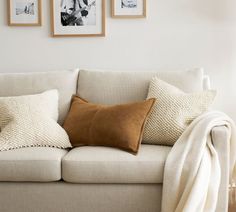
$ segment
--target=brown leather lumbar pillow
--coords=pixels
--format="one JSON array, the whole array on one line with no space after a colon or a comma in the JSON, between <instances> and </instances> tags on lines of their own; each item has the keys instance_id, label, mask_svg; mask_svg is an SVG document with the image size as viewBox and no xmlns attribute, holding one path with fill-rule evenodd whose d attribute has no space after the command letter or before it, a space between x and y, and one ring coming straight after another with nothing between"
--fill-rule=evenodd
<instances>
[{"instance_id":1,"label":"brown leather lumbar pillow","mask_svg":"<svg viewBox=\"0 0 236 212\"><path fill-rule=\"evenodd\" d=\"M71 107L63 126L67 132L69 136L72 146L81 146L85 145L96 146L106 146L119 148L130 152L137 153L139 148L142 137L144 126L146 119L155 101L154 98L146 100L141 102L119 105L112 106L93 104L86 101L77 96L73 96L71 104Z\"/></svg>"}]
</instances>

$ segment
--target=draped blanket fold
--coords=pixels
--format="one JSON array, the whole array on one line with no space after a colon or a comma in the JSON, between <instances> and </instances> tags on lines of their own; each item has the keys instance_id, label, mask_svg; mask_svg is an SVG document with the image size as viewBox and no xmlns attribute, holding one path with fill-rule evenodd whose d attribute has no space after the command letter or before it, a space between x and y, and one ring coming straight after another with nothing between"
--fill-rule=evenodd
<instances>
[{"instance_id":1,"label":"draped blanket fold","mask_svg":"<svg viewBox=\"0 0 236 212\"><path fill-rule=\"evenodd\" d=\"M165 166L163 187L162 212L215 212L216 207L221 176L221 170L217 152L216 151L212 142L211 132L214 127L224 125L229 129L230 135L230 171L229 169L230 179L235 179L235 173L233 173L236 159L236 128L234 123L226 114L216 111L211 111L204 114L195 119L185 131L175 144L168 156Z\"/></svg>"}]
</instances>

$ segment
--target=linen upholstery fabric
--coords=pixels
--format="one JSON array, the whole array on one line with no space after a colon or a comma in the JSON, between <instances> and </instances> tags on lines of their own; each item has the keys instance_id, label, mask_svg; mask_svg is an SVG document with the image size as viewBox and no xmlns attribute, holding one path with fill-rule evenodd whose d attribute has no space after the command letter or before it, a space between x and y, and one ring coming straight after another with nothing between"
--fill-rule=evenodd
<instances>
[{"instance_id":1,"label":"linen upholstery fabric","mask_svg":"<svg viewBox=\"0 0 236 212\"><path fill-rule=\"evenodd\" d=\"M56 122L58 117L58 94L57 90L51 90L40 94L12 97L0 97L0 151L14 149L24 147L39 146L43 146L65 148L71 147L68 136L62 127Z\"/></svg>"},{"instance_id":2,"label":"linen upholstery fabric","mask_svg":"<svg viewBox=\"0 0 236 212\"><path fill-rule=\"evenodd\" d=\"M195 92L203 90L203 69L194 69L187 71L179 71L173 72L164 71L160 72L156 71L102 71L84 70L80 70L79 74L78 87L78 95L82 98L87 100L87 101L99 104L107 104L111 105L118 104L122 104L140 101L145 100L147 96L148 92L149 84L152 78L152 77L156 76L165 81L171 84L188 93Z\"/></svg>"},{"instance_id":3,"label":"linen upholstery fabric","mask_svg":"<svg viewBox=\"0 0 236 212\"><path fill-rule=\"evenodd\" d=\"M56 181L61 179L61 159L67 152L66 150L54 148L44 147L33 147L29 148L24 148L8 151L0 152L0 181L20 181L27 182L34 181L43 182ZM0 183L0 193L2 194L1 185ZM0 199L4 198L1 195Z\"/></svg>"},{"instance_id":4,"label":"linen upholstery fabric","mask_svg":"<svg viewBox=\"0 0 236 212\"><path fill-rule=\"evenodd\" d=\"M132 152L137 153L141 142L143 131L144 126L146 118L150 111L153 104L154 104L155 100L154 98L142 102L119 105L112 106L100 105L89 103L82 99L77 96L73 96L70 110L68 115L63 126L67 132L69 136L72 146L81 146L85 145L102 146L107 146L119 148L128 151Z\"/></svg>"},{"instance_id":5,"label":"linen upholstery fabric","mask_svg":"<svg viewBox=\"0 0 236 212\"><path fill-rule=\"evenodd\" d=\"M0 73L0 97L17 96L42 93L47 90L57 89L59 93L59 117L58 121L61 125L63 123L70 106L71 96L76 93L77 84L78 78L78 70L62 70L62 71L25 73Z\"/></svg>"},{"instance_id":6,"label":"linen upholstery fabric","mask_svg":"<svg viewBox=\"0 0 236 212\"><path fill-rule=\"evenodd\" d=\"M203 78L203 90L207 90L211 89L211 85L209 76L205 75Z\"/></svg>"},{"instance_id":7,"label":"linen upholstery fabric","mask_svg":"<svg viewBox=\"0 0 236 212\"><path fill-rule=\"evenodd\" d=\"M185 93L179 89L155 77L151 81L149 90L147 98L157 98L158 102L154 106L147 120L145 127L143 138L143 143L156 144L169 145L173 145L191 122L197 117L206 111L207 111L214 99L216 92L211 90L194 93Z\"/></svg>"},{"instance_id":8,"label":"linen upholstery fabric","mask_svg":"<svg viewBox=\"0 0 236 212\"><path fill-rule=\"evenodd\" d=\"M140 146L139 152L136 156L127 152L118 149L106 147L79 147L75 148L68 153L62 160L62 176L63 180L73 183L133 183L163 183L163 177L164 165L168 154L171 148L167 146L151 145L144 145L144 144Z\"/></svg>"},{"instance_id":9,"label":"linen upholstery fabric","mask_svg":"<svg viewBox=\"0 0 236 212\"><path fill-rule=\"evenodd\" d=\"M61 182L39 183L15 183L13 182L9 183L0 183L0 194L2 194L0 200L0 211L3 212L79 212L160 212L161 208L162 184L76 184Z\"/></svg>"}]
</instances>

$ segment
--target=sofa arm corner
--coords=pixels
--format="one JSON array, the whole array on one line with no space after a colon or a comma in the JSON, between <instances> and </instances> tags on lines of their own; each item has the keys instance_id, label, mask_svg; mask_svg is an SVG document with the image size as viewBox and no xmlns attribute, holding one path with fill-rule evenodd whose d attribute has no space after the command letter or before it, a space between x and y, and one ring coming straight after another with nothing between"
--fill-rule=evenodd
<instances>
[{"instance_id":1,"label":"sofa arm corner","mask_svg":"<svg viewBox=\"0 0 236 212\"><path fill-rule=\"evenodd\" d=\"M222 140L223 138L225 143L225 141L229 142L230 134L230 130L224 125L220 125L222 126L215 126L211 131L212 138L213 142L213 144L216 142L222 142Z\"/></svg>"}]
</instances>

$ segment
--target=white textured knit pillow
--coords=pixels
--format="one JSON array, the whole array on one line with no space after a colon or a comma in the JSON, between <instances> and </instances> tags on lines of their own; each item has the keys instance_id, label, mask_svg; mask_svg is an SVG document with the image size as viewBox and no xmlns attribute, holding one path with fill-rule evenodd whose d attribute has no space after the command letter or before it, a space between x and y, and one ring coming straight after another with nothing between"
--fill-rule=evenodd
<instances>
[{"instance_id":1,"label":"white textured knit pillow","mask_svg":"<svg viewBox=\"0 0 236 212\"><path fill-rule=\"evenodd\" d=\"M14 97L0 97L0 151L14 149L23 147L40 146L56 147L61 148L66 148L71 147L68 136L62 127L57 123L58 115L58 90L51 90L40 94Z\"/></svg>"},{"instance_id":2,"label":"white textured knit pillow","mask_svg":"<svg viewBox=\"0 0 236 212\"><path fill-rule=\"evenodd\" d=\"M173 145L177 140L189 124L198 116L204 112L208 110L208 108L213 101L217 91L208 90L197 93L185 93L179 89L155 77L151 80L147 99L148 98L156 98L157 100L147 120L144 130L143 139L143 143L156 144L169 145Z\"/></svg>"}]
</instances>

